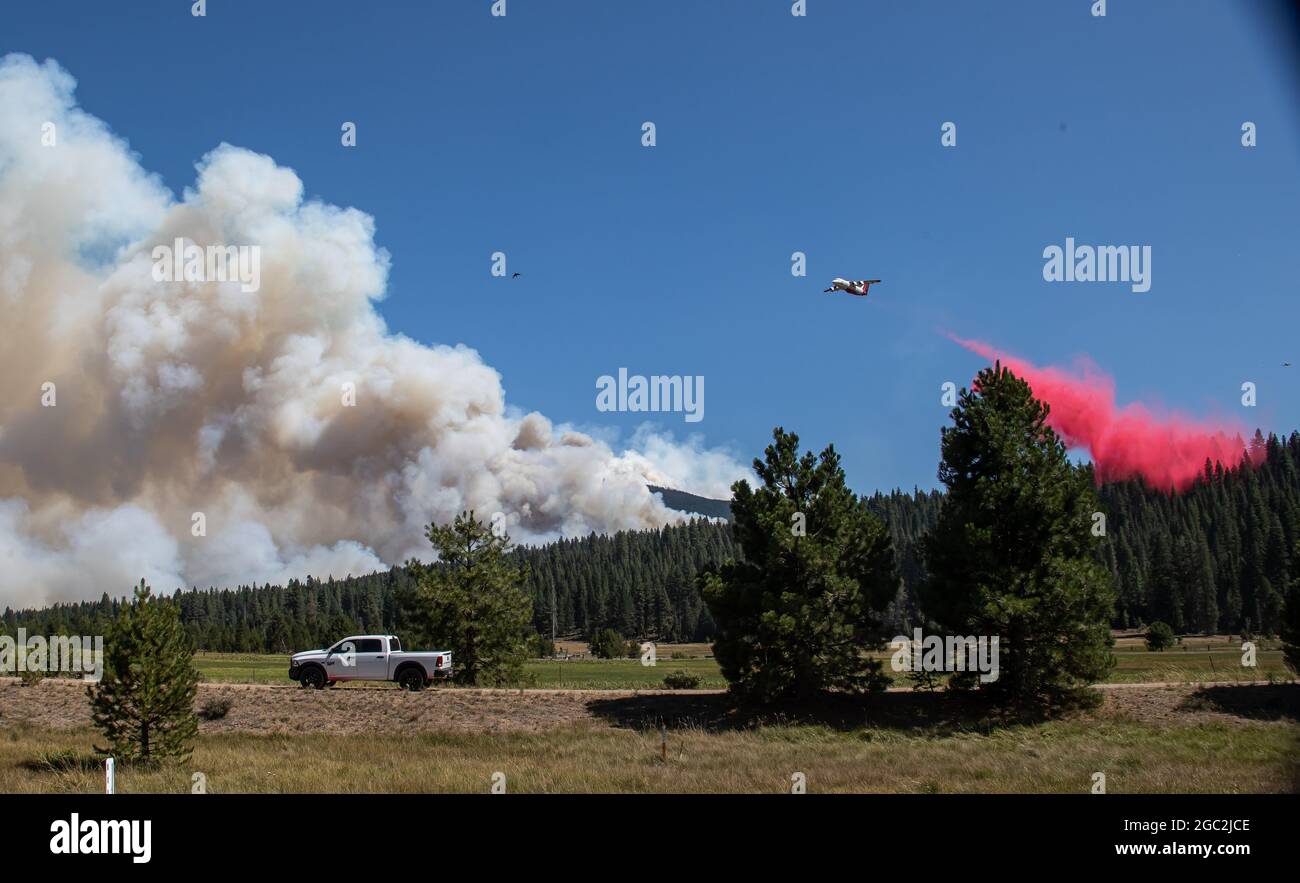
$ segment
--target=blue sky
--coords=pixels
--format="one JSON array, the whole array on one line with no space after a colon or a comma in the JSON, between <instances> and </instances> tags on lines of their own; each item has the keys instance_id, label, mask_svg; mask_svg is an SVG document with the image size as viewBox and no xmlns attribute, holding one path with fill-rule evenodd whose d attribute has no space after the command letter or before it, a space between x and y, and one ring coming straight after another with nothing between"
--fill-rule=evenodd
<instances>
[{"instance_id":1,"label":"blue sky","mask_svg":"<svg viewBox=\"0 0 1300 883\"><path fill-rule=\"evenodd\" d=\"M943 382L966 383L982 363L938 334L939 329L988 340L1036 362L1064 364L1083 352L1116 378L1121 403L1136 399L1197 415L1224 415L1280 432L1300 428L1300 250L1296 247L1300 146L1294 60L1256 4L1189 0L1110 2L1106 18L1091 17L1089 0L964 3L809 1L806 18L791 17L787 0L714 0L697 3L509 0L505 19L489 16L490 0L298 4L209 0L207 18L191 17L188 2L105 4L48 0L0 12L0 50L56 59L78 79L81 106L109 123L175 192L193 183L195 161L222 141L264 152L299 173L310 196L370 213L392 260L389 294L380 307L391 328L424 342L466 343L501 373L509 402L561 421L628 434L646 415L597 413L595 378L626 366L632 373L704 375L707 416L698 425L660 414L661 426L752 457L780 423L817 448L833 440L858 491L935 484ZM1152 290L1136 295L1125 285L1044 283L1042 249L1069 236L1090 244L1147 244L1153 248ZM821 294L835 276L883 278L867 300ZM500 249L520 280L492 278L489 256ZM1258 383L1259 407L1242 410L1240 384ZM358 147L339 146L342 121L358 123ZM790 275L791 252L808 254L808 278ZM958 146L940 147L940 125L957 123ZM1259 146L1241 147L1240 125L1257 124ZM658 146L641 147L641 123L657 124Z\"/></svg>"}]
</instances>

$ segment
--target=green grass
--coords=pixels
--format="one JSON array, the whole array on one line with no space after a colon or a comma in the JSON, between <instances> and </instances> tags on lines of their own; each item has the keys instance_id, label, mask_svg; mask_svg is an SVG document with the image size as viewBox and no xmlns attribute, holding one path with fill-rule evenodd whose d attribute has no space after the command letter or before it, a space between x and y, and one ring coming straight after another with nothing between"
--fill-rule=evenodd
<instances>
[{"instance_id":1,"label":"green grass","mask_svg":"<svg viewBox=\"0 0 1300 883\"><path fill-rule=\"evenodd\" d=\"M1236 681L1267 680L1270 674L1278 680L1289 680L1292 676L1285 667L1280 649L1264 649L1257 652L1256 665L1253 669L1241 666L1241 653L1237 644L1235 648L1193 649L1187 650L1177 647L1161 652L1149 652L1144 649L1115 651L1116 665L1107 681L1112 683L1214 681Z\"/></svg>"},{"instance_id":2,"label":"green grass","mask_svg":"<svg viewBox=\"0 0 1300 883\"><path fill-rule=\"evenodd\" d=\"M195 664L203 678L211 682L230 683L290 683L287 676L290 658L286 655L199 652L195 654Z\"/></svg>"},{"instance_id":3,"label":"green grass","mask_svg":"<svg viewBox=\"0 0 1300 883\"><path fill-rule=\"evenodd\" d=\"M701 678L700 689L724 689L727 685L715 660L710 658L674 659L660 658L656 666L643 666L639 660L606 660L532 661L525 664L525 683L538 688L592 689L647 689L662 688L664 675L681 670L697 675Z\"/></svg>"},{"instance_id":4,"label":"green grass","mask_svg":"<svg viewBox=\"0 0 1300 883\"><path fill-rule=\"evenodd\" d=\"M1242 668L1239 645L1218 643L1205 650L1201 644L1191 644L1193 649L1185 650L1179 647L1156 654L1131 645L1121 645L1115 652L1117 663L1107 682L1115 683L1267 680L1270 675L1279 680L1290 680L1279 649L1260 649L1255 669ZM682 669L701 676L700 689L723 689L726 685L714 658L671 659L668 652L662 652L656 666L643 666L638 659L608 660L583 659L563 661L535 660L525 663L523 680L515 686L560 689L662 689L665 674ZM279 655L198 653L195 660L202 675L211 682L287 684L288 657ZM899 686L909 685L905 675L885 669Z\"/></svg>"}]
</instances>

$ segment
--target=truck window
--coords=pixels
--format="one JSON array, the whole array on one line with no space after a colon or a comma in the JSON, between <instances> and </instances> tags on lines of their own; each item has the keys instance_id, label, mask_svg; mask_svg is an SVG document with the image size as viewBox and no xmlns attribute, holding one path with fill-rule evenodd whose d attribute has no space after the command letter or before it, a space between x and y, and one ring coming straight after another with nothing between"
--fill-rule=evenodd
<instances>
[{"instance_id":1,"label":"truck window","mask_svg":"<svg viewBox=\"0 0 1300 883\"><path fill-rule=\"evenodd\" d=\"M389 647L391 652L401 652L401 647L400 640L395 636L390 636L389 641Z\"/></svg>"},{"instance_id":2,"label":"truck window","mask_svg":"<svg viewBox=\"0 0 1300 883\"><path fill-rule=\"evenodd\" d=\"M379 653L383 652L382 640L375 638L368 638L355 641L357 653Z\"/></svg>"}]
</instances>

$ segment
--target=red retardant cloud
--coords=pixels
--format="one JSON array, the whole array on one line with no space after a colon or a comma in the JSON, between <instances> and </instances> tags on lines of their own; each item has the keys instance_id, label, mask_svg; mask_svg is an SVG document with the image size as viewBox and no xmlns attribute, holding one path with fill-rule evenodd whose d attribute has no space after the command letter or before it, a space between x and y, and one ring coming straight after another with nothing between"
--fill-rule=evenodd
<instances>
[{"instance_id":1,"label":"red retardant cloud","mask_svg":"<svg viewBox=\"0 0 1300 883\"><path fill-rule=\"evenodd\" d=\"M997 360L1030 385L1035 397L1051 406L1047 422L1070 448L1086 448L1092 457L1098 483L1141 477L1151 487L1176 491L1185 490L1203 471L1207 460L1223 463L1225 467L1238 465L1246 448L1239 428L1192 420L1175 415L1158 417L1139 403L1116 407L1114 381L1090 363L1081 363L1081 376L1074 376L1054 367L1039 367L982 342L964 339L948 334L957 344L991 361Z\"/></svg>"}]
</instances>

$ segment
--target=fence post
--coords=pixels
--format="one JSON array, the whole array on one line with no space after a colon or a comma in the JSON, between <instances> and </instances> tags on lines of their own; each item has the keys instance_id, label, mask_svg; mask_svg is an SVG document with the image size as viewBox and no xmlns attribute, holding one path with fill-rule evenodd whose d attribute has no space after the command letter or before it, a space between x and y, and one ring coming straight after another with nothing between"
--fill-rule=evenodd
<instances>
[{"instance_id":1,"label":"fence post","mask_svg":"<svg viewBox=\"0 0 1300 883\"><path fill-rule=\"evenodd\" d=\"M115 768L114 758L110 756L105 759L105 794L111 794L115 793L115 778L114 774Z\"/></svg>"}]
</instances>

